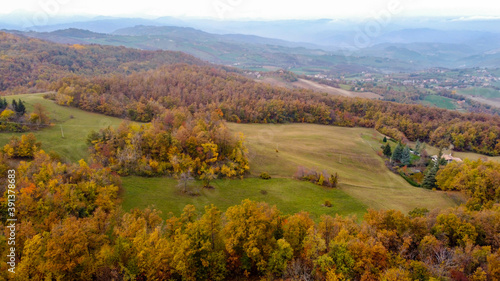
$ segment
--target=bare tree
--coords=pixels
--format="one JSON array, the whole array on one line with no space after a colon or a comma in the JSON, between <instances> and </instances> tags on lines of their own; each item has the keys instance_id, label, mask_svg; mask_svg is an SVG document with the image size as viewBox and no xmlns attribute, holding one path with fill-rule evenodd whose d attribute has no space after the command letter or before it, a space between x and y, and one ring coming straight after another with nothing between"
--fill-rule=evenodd
<instances>
[{"instance_id":1,"label":"bare tree","mask_svg":"<svg viewBox=\"0 0 500 281\"><path fill-rule=\"evenodd\" d=\"M188 170L183 172L178 175L178 186L181 190L182 193L189 193L189 185L194 179L191 174L191 171Z\"/></svg>"}]
</instances>

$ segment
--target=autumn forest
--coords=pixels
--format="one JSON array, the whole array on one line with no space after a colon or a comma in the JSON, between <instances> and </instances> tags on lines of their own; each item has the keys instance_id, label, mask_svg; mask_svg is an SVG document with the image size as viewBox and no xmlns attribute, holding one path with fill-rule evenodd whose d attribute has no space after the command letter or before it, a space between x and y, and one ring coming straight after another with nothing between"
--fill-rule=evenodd
<instances>
[{"instance_id":1,"label":"autumn forest","mask_svg":"<svg viewBox=\"0 0 500 281\"><path fill-rule=\"evenodd\" d=\"M14 134L0 150L0 217L7 227L13 205L8 194L15 193L16 239L16 274L8 272L9 265L1 261L0 280L500 280L500 163L487 157L500 156L500 115L454 111L419 105L332 95L303 88L286 88L256 81L237 68L212 64L181 52L151 51L98 45L58 44L0 31L0 132L4 135ZM418 170L419 178L407 181L429 192L454 194L463 199L451 208L416 208L407 213L390 209L368 209L362 217L324 214L313 218L307 210L291 214L269 203L245 200L224 210L211 203L201 209L187 204L180 214L163 214L153 207L123 210L123 177L163 177L179 181L179 196L200 196L188 187L191 181L199 182L202 189L215 189L216 180L238 181L250 177L252 148L245 135L230 131L228 124L280 124L299 123L352 128L369 128L384 136L382 147L374 147L384 168L404 177L407 170ZM43 98L58 106L123 119L120 125L93 129L84 139L89 158L72 163L54 151L44 151L44 142L34 134L57 125L49 110L39 103L30 105L21 98L26 93L44 93ZM305 180L332 191L344 176L300 168L293 180ZM442 157L445 149L481 156L477 159L447 162ZM10 229L6 229L0 237L0 252L4 258L11 252ZM439 151L434 161L425 150L423 143ZM260 180L270 179L269 173L261 173ZM15 180L6 176L15 170ZM11 101L10 95L22 95Z\"/></svg>"}]
</instances>

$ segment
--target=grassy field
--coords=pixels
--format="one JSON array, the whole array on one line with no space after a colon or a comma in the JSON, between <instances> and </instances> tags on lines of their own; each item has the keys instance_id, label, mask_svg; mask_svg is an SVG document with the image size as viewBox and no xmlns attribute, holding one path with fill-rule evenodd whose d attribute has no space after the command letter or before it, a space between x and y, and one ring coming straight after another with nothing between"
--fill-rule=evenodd
<instances>
[{"instance_id":1,"label":"grassy field","mask_svg":"<svg viewBox=\"0 0 500 281\"><path fill-rule=\"evenodd\" d=\"M497 107L500 107L500 91L490 88L468 88L459 91L460 94L468 95L472 100L482 103Z\"/></svg>"},{"instance_id":2,"label":"grassy field","mask_svg":"<svg viewBox=\"0 0 500 281\"><path fill-rule=\"evenodd\" d=\"M292 124L280 125L258 124L236 124L232 123L228 126L235 132L243 132L246 137L250 153L251 174L256 177L262 172L267 172L274 177L292 178L299 165L320 170L325 170L330 173L337 172L340 176L340 190L359 200L370 208L381 209L395 209L406 212L416 207L425 207L431 209L437 207L443 208L455 205L454 200L447 193L435 192L411 186L403 178L390 172L385 166L382 158L378 156L376 152L380 146L380 140L384 137L373 129L357 128L347 128L309 124Z\"/></svg>"},{"instance_id":3,"label":"grassy field","mask_svg":"<svg viewBox=\"0 0 500 281\"><path fill-rule=\"evenodd\" d=\"M34 132L38 140L42 142L42 148L46 151L55 151L64 158L73 162L83 158L86 159L88 155L85 141L88 134L91 130L98 130L110 126L116 126L124 121L121 119L88 112L73 108L60 106L49 100L43 99L43 94L29 94L17 96L6 96L7 100L10 104L13 98L25 101L28 112L32 111L33 106L36 102L41 104L48 110L53 126ZM23 133L0 133L0 146L5 145L9 140L11 136L19 136Z\"/></svg>"},{"instance_id":4,"label":"grassy field","mask_svg":"<svg viewBox=\"0 0 500 281\"><path fill-rule=\"evenodd\" d=\"M339 87L342 89L346 90L350 90L351 88L351 86L346 84L339 84Z\"/></svg>"},{"instance_id":5,"label":"grassy field","mask_svg":"<svg viewBox=\"0 0 500 281\"><path fill-rule=\"evenodd\" d=\"M436 95L427 95L422 103L424 104L431 105L437 107L446 109L453 110L457 109L458 107L455 101L451 99L444 97Z\"/></svg>"},{"instance_id":6,"label":"grassy field","mask_svg":"<svg viewBox=\"0 0 500 281\"><path fill-rule=\"evenodd\" d=\"M472 96L479 96L485 98L500 98L500 91L490 88L466 88L468 89L459 90L459 93L462 94Z\"/></svg>"},{"instance_id":7,"label":"grassy field","mask_svg":"<svg viewBox=\"0 0 500 281\"><path fill-rule=\"evenodd\" d=\"M122 178L124 187L123 208L127 211L134 208L143 208L153 205L162 212L165 218L169 212L179 215L186 204L194 204L198 211L203 211L204 206L213 203L224 211L229 207L239 203L246 198L257 201L264 201L271 205L276 205L281 212L291 214L306 210L316 219L322 214L357 215L359 219L366 210L366 206L358 200L350 196L341 190L324 188L311 183L281 178L266 180L258 178L248 178L241 180L218 180L213 182L214 189L204 189L199 187L200 185L195 183L193 188L199 192L199 196L192 196L181 193L177 187L177 181L171 178L144 178L132 176ZM329 200L333 205L332 207L323 207L325 200Z\"/></svg>"},{"instance_id":8,"label":"grassy field","mask_svg":"<svg viewBox=\"0 0 500 281\"><path fill-rule=\"evenodd\" d=\"M213 203L224 209L245 199L262 200L277 206L285 213L292 213L302 210L309 211L316 219L321 213L336 214L362 214L367 208L384 209L396 209L406 212L416 207L441 208L455 205L454 199L445 193L430 191L413 187L400 177L390 172L376 152L380 146L381 135L374 130L361 128L346 128L308 124L271 125L267 124L237 124L231 123L227 125L235 132L243 132L247 138L251 168L249 177L243 180L226 180L216 181L214 190L200 190L200 195L194 197L180 194L175 179L130 177L123 178L123 205L126 210L136 207L142 208L151 205L155 205L166 214L170 211L178 215L186 204L193 204L200 209L206 204ZM53 125L35 133L44 150L57 152L68 160L75 161L88 156L85 140L90 131L109 126L117 126L122 120L67 107L59 106L48 100L43 99L41 93L20 96L27 103L28 112L36 102L45 106L50 113ZM298 166L325 170L329 173L338 172L340 176L339 189L328 189L306 182L297 181L292 178ZM21 134L3 133L0 136L0 145L6 144L11 136ZM270 173L273 179L267 181L256 178L264 171ZM332 208L322 207L326 199L333 204ZM7 100L18 99L19 96L10 96ZM199 188L201 183L194 183Z\"/></svg>"}]
</instances>

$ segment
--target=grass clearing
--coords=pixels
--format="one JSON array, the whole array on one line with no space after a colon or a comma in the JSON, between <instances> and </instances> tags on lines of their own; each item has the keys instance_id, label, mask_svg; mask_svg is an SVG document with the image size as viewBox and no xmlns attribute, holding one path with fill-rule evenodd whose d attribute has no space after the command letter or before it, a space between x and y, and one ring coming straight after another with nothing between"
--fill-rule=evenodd
<instances>
[{"instance_id":1,"label":"grass clearing","mask_svg":"<svg viewBox=\"0 0 500 281\"><path fill-rule=\"evenodd\" d=\"M454 100L444 97L436 95L426 95L422 103L425 105L429 105L441 108L452 110L457 110L458 106Z\"/></svg>"},{"instance_id":2,"label":"grass clearing","mask_svg":"<svg viewBox=\"0 0 500 281\"><path fill-rule=\"evenodd\" d=\"M201 195L193 197L179 193L176 179L129 177L123 178L124 195L122 204L126 210L136 207L142 208L151 205L155 205L166 214L170 211L178 215L186 204L193 204L200 209L207 204L213 203L225 210L229 206L240 203L244 199L248 198L259 201L265 201L280 208L285 213L294 213L302 210L309 211L316 219L321 213L346 215L351 214L361 215L367 208L384 209L395 209L406 212L416 207L441 208L457 205L453 198L442 192L434 192L410 186L403 178L390 172L376 152L379 148L382 135L372 129L360 128L347 128L309 124L288 124L282 125L260 124L241 124L229 123L228 125L233 132L243 132L246 136L251 165L250 176L243 180L220 180L214 182L215 190L201 190ZM43 99L42 94L29 94L20 96L8 96L8 101L21 98L26 104L30 112L34 103L41 103L49 111L53 126L34 132L45 151L55 150L63 157L73 162L89 156L85 141L89 131L119 124L124 120L57 105L52 101ZM331 173L338 172L340 176L339 189L328 189L309 183L291 179L299 165ZM0 145L7 143L12 135L20 136L22 133L0 133ZM267 181L258 178L261 172L267 172L274 178ZM322 207L326 199L333 204L332 208ZM262 189L268 194L261 194ZM64 134L62 138L61 126Z\"/></svg>"},{"instance_id":3,"label":"grass clearing","mask_svg":"<svg viewBox=\"0 0 500 281\"><path fill-rule=\"evenodd\" d=\"M264 201L271 205L276 205L280 211L286 214L292 214L305 210L309 212L314 219L318 219L321 214L357 215L360 219L367 208L364 204L340 190L321 187L311 183L282 178L266 180L255 178L248 178L241 180L218 180L213 182L214 189L205 189L200 187L202 183L196 183L200 195L192 196L181 193L177 187L177 180L170 178L145 178L133 176L123 177L124 195L123 208L127 211L134 208L143 208L154 205L157 209L161 210L165 219L169 212L179 216L186 204L193 204L201 212L206 205L214 204L224 211L229 207L240 203L245 199L250 199L256 201ZM332 202L333 207L323 207L325 200Z\"/></svg>"},{"instance_id":4,"label":"grass clearing","mask_svg":"<svg viewBox=\"0 0 500 281\"><path fill-rule=\"evenodd\" d=\"M347 90L351 90L352 86L345 84L339 84L339 87L342 89Z\"/></svg>"},{"instance_id":5,"label":"grass clearing","mask_svg":"<svg viewBox=\"0 0 500 281\"><path fill-rule=\"evenodd\" d=\"M42 147L46 152L55 151L64 158L73 162L83 159L87 159L88 155L88 148L85 142L88 134L92 130L98 130L110 126L117 126L124 120L117 118L111 117L100 114L87 112L76 108L60 106L50 100L44 99L42 93L37 94L30 94L11 96L6 96L7 102L11 103L12 99L20 99L26 102L27 112L31 112L34 104L39 103L43 105L47 110L51 119L52 126L33 132L36 136L38 141L42 141ZM16 136L20 137L23 133L15 133L5 132L0 134L0 146L4 146L12 136Z\"/></svg>"},{"instance_id":6,"label":"grass clearing","mask_svg":"<svg viewBox=\"0 0 500 281\"><path fill-rule=\"evenodd\" d=\"M250 154L251 175L256 177L262 172L267 172L273 177L292 178L299 165L320 170L325 170L329 173L338 172L340 179L339 189L364 203L368 208L383 209L396 209L404 212L408 212L416 207L424 207L431 209L436 207L445 208L457 204L447 193L437 192L411 186L401 177L391 172L386 168L383 159L376 154L380 147L383 136L373 129L359 128L349 128L308 124L287 124L281 125L259 124L237 124L231 123L227 125L235 132L243 132L246 138Z\"/></svg>"}]
</instances>

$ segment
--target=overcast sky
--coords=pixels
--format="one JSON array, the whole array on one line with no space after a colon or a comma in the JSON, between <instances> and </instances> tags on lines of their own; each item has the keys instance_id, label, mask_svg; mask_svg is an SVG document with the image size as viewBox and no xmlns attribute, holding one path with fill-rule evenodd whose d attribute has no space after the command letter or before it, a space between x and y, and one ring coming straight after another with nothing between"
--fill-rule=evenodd
<instances>
[{"instance_id":1,"label":"overcast sky","mask_svg":"<svg viewBox=\"0 0 500 281\"><path fill-rule=\"evenodd\" d=\"M214 18L227 19L300 19L323 18L366 18L387 11L402 16L438 16L491 17L500 16L500 1L484 0L465 1L457 0L317 0L298 1L284 0L142 0L11 0L0 3L0 14L6 14L22 10L32 14L43 13L55 16L82 14L91 15L157 17L164 16Z\"/></svg>"}]
</instances>

